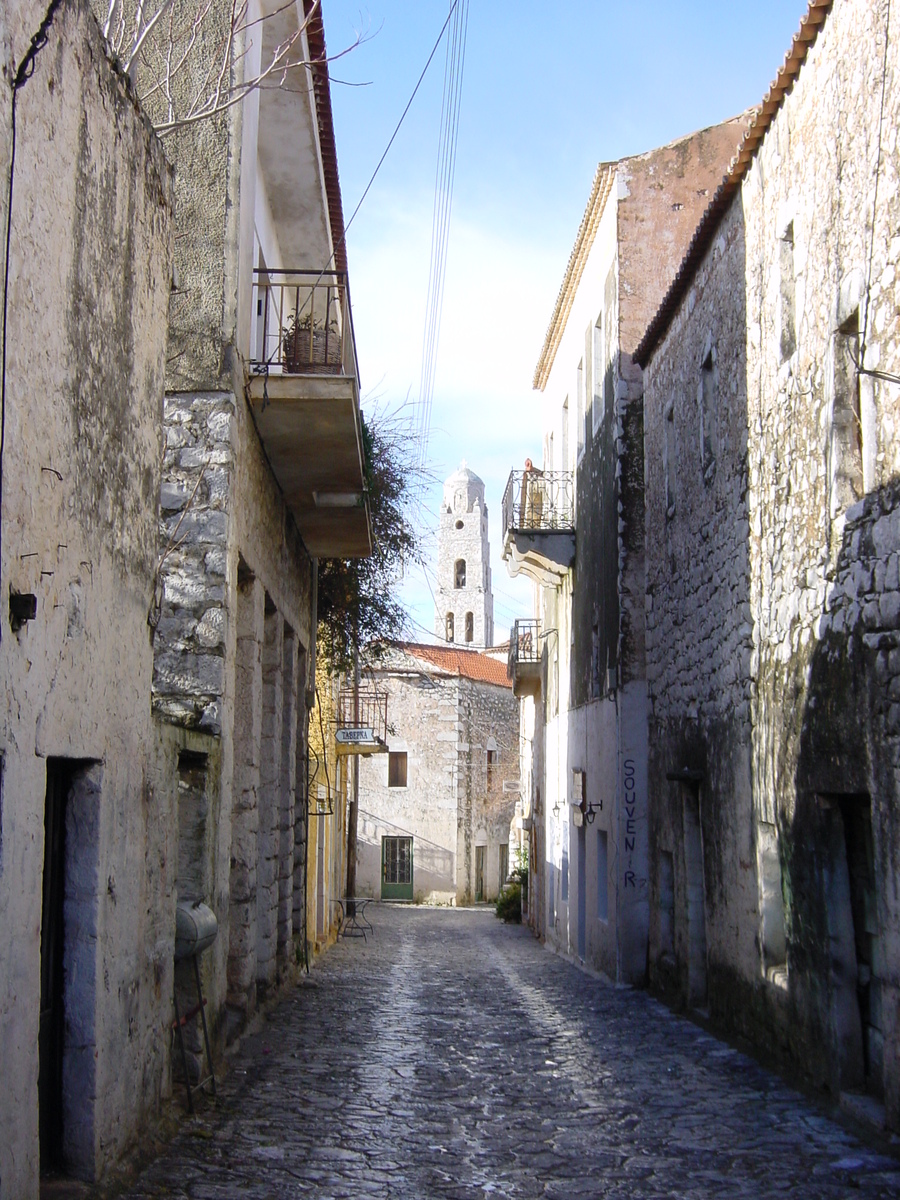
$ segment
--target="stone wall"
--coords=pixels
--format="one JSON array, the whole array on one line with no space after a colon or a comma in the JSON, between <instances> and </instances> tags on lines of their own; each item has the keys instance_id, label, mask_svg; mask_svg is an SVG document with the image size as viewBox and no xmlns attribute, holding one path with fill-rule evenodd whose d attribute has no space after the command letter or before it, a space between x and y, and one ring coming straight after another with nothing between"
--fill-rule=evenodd
<instances>
[{"instance_id":1,"label":"stone wall","mask_svg":"<svg viewBox=\"0 0 900 1200\"><path fill-rule=\"evenodd\" d=\"M131 1143L168 1088L168 1042L162 1034L171 1012L173 939L171 829L174 797L158 785L148 698L153 661L148 627L157 561L157 512L167 307L171 281L172 181L162 151L137 109L126 81L111 68L87 5L67 0L57 9L31 79L18 92L9 292L0 603L0 673L6 685L0 715L0 1030L6 1086L0 1102L0 1189L5 1197L38 1194L39 1124L44 1123L44 1148L61 1147L64 1168L86 1179L99 1175ZM60 882L63 908L62 1091L50 1086L39 1101L42 886L45 870ZM19 64L45 13L26 3L2 12L14 64ZM57 851L44 843L48 788L58 797L66 839ZM63 1134L48 1132L56 1115Z\"/></svg>"},{"instance_id":2,"label":"stone wall","mask_svg":"<svg viewBox=\"0 0 900 1200\"><path fill-rule=\"evenodd\" d=\"M475 900L476 846L484 846L484 899L494 899L499 891L500 847L508 845L517 794L503 791L503 780L518 778L518 708L510 689L442 672L425 661L399 651L374 670L374 677L388 695L389 749L407 755L407 787L388 786L388 756L378 755L360 760L360 815L358 888L364 894L381 895L381 839L385 836L411 836L414 841L414 897L418 902L465 904ZM487 753L489 747L496 756L488 772Z\"/></svg>"},{"instance_id":3,"label":"stone wall","mask_svg":"<svg viewBox=\"0 0 900 1200\"><path fill-rule=\"evenodd\" d=\"M679 882L678 859L689 841L684 792L699 792L709 940L709 1002L715 1016L799 1061L812 1077L840 1091L866 1090L885 1102L888 1122L900 1125L900 1049L896 979L900 940L897 685L898 594L897 451L897 184L893 140L900 105L897 47L886 39L887 6L853 1L834 6L748 172L648 369L645 406L648 484L648 653L652 703L655 931L650 949L656 983L688 997L690 899ZM664 853L675 853L674 954L662 947L660 873ZM675 512L668 518L666 413L675 402ZM670 784L665 773L693 768L698 778Z\"/></svg>"},{"instance_id":4,"label":"stone wall","mask_svg":"<svg viewBox=\"0 0 900 1200\"><path fill-rule=\"evenodd\" d=\"M651 981L674 999L717 1008L712 976L752 972L756 952L754 923L736 923L730 912L756 908L750 786L750 668L753 645L748 548L745 262L745 231L739 206L724 218L713 249L694 279L689 302L678 311L665 341L645 373L646 560L647 564L646 633L649 700L651 884ZM660 934L660 855L669 855L674 869L674 940ZM716 849L706 857L704 878L699 882L686 855L685 825L698 805L703 843ZM706 403L706 423L701 431L700 411Z\"/></svg>"}]
</instances>

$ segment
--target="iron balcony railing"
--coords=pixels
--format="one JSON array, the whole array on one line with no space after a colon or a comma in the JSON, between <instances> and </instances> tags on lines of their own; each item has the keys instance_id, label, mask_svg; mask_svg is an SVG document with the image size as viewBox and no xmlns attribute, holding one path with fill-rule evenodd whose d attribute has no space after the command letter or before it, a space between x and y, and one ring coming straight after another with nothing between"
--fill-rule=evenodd
<instances>
[{"instance_id":1,"label":"iron balcony railing","mask_svg":"<svg viewBox=\"0 0 900 1200\"><path fill-rule=\"evenodd\" d=\"M547 532L570 532L574 530L574 479L571 471L545 472L534 469L528 471L511 471L503 497L503 537L510 531Z\"/></svg>"},{"instance_id":2,"label":"iron balcony railing","mask_svg":"<svg viewBox=\"0 0 900 1200\"><path fill-rule=\"evenodd\" d=\"M384 743L387 737L387 714L388 696L386 692L370 688L361 688L357 690L347 688L340 691L335 722L339 733L345 735L337 740L352 742L356 740L367 743L372 741Z\"/></svg>"},{"instance_id":3,"label":"iron balcony railing","mask_svg":"<svg viewBox=\"0 0 900 1200\"><path fill-rule=\"evenodd\" d=\"M536 619L516 619L511 635L508 656L508 678L514 680L518 666L525 664L538 664L541 660L540 633L540 621Z\"/></svg>"},{"instance_id":4,"label":"iron balcony railing","mask_svg":"<svg viewBox=\"0 0 900 1200\"><path fill-rule=\"evenodd\" d=\"M254 271L250 367L257 373L295 375L330 375L357 376L357 362L348 284L346 273L336 271L258 270Z\"/></svg>"}]
</instances>

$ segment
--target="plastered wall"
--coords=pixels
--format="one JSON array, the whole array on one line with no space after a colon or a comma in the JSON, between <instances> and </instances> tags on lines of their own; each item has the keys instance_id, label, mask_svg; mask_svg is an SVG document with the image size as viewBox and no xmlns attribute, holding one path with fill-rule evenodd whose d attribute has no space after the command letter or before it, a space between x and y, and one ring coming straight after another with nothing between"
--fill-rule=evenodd
<instances>
[{"instance_id":1,"label":"plastered wall","mask_svg":"<svg viewBox=\"0 0 900 1200\"><path fill-rule=\"evenodd\" d=\"M63 1156L72 1173L91 1179L122 1152L168 1086L168 1045L161 1035L171 1005L172 945L169 854L170 798L157 787L148 699L152 657L148 624L157 562L157 509L167 309L171 278L172 184L166 160L121 78L111 69L86 5L68 0L57 11L32 77L18 93L7 334L0 622L2 797L0 801L0 1028L5 1086L0 1102L0 1192L5 1197L37 1196L39 1160L38 1045L45 798L48 773L60 765L68 781L65 854L58 859L65 904L65 1026L63 1050ZM17 62L45 13L24 4L4 12ZM10 593L34 596L35 615L14 630L10 620Z\"/></svg>"}]
</instances>

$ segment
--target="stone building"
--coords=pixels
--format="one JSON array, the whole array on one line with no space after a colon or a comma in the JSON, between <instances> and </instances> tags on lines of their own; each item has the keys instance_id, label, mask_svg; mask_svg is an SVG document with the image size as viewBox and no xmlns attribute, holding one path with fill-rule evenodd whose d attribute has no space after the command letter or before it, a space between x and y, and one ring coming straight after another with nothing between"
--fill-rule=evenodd
<instances>
[{"instance_id":1,"label":"stone building","mask_svg":"<svg viewBox=\"0 0 900 1200\"><path fill-rule=\"evenodd\" d=\"M631 357L638 340L673 277L699 217L721 177L745 126L743 117L694 134L649 153L598 166L591 193L551 319L533 382L544 395L543 469L512 473L503 499L504 557L511 575L523 574L535 582L535 620L518 622L510 638L510 674L521 703L522 771L525 826L530 827L530 919L537 933L554 946L618 980L640 982L645 978L648 915L646 771L647 727L643 605L644 587L643 433L641 373Z\"/></svg>"},{"instance_id":2,"label":"stone building","mask_svg":"<svg viewBox=\"0 0 900 1200\"><path fill-rule=\"evenodd\" d=\"M40 1169L97 1180L129 1149L172 1088L173 991L189 982L174 961L176 905L204 900L218 916L220 934L201 964L215 1053L241 1029L258 1002L295 969L307 935L307 715L315 688L316 557L364 555L371 548L358 409L359 395L320 7L249 9L262 36L235 59L234 72L254 72L270 41L297 34L298 59L283 90L264 91L168 138L166 158L125 77L111 67L99 30L84 0L0 6L0 37L16 83L0 132L9 161L12 115L16 124L5 334L0 666L6 687L0 718L0 1035L7 1088L0 1100L0 1190L4 1196L37 1195ZM210 37L228 32L233 6L215 1L208 12ZM344 836L330 837L329 889L343 876Z\"/></svg>"},{"instance_id":3,"label":"stone building","mask_svg":"<svg viewBox=\"0 0 900 1200\"><path fill-rule=\"evenodd\" d=\"M172 274L173 185L163 150L135 105L126 80L111 67L97 26L83 0L64 0L45 22L46 3L0 4L0 43L14 73L4 73L2 214L10 217L8 292L5 296L0 591L0 990L0 1195L11 1198L38 1196L40 1170L62 1167L87 1178L98 1175L122 1152L167 1089L175 927L168 862L175 796L158 786L149 698L154 658L147 623L155 585L167 313ZM15 121L16 161L11 165L11 115ZM7 87L16 78L14 106Z\"/></svg>"},{"instance_id":4,"label":"stone building","mask_svg":"<svg viewBox=\"0 0 900 1200\"><path fill-rule=\"evenodd\" d=\"M437 646L397 643L368 665L365 677L387 704L386 753L360 759L357 891L361 894L434 903L464 904L496 898L509 872L510 825L516 810L516 793L508 785L518 778L518 716L502 657L473 649L493 646L493 620L488 519L484 482L464 464L444 482L438 536L435 633L448 644Z\"/></svg>"},{"instance_id":5,"label":"stone building","mask_svg":"<svg viewBox=\"0 0 900 1200\"><path fill-rule=\"evenodd\" d=\"M488 533L488 515L483 481L463 464L445 481L439 519L435 635L444 641L460 643L470 648L484 648L493 646L493 605Z\"/></svg>"},{"instance_id":6,"label":"stone building","mask_svg":"<svg viewBox=\"0 0 900 1200\"><path fill-rule=\"evenodd\" d=\"M360 895L443 904L464 904L495 899L509 871L510 827L517 795L503 788L503 782L518 778L517 706L507 681L505 664L486 653L450 647L398 643L365 673L387 700L389 730L386 753L360 759L357 890Z\"/></svg>"},{"instance_id":7,"label":"stone building","mask_svg":"<svg viewBox=\"0 0 900 1200\"><path fill-rule=\"evenodd\" d=\"M699 226L677 276L634 356L644 367L647 593L647 668L650 702L650 977L653 988L677 1003L707 1010L714 1021L790 1058L857 1109L900 1130L900 806L900 578L898 228L900 217L896 131L900 122L900 55L886 0L813 0L791 49Z\"/></svg>"},{"instance_id":8,"label":"stone building","mask_svg":"<svg viewBox=\"0 0 900 1200\"><path fill-rule=\"evenodd\" d=\"M177 132L166 143L176 167L178 287L171 300L164 425L166 441L160 509L160 566L154 629L153 711L157 723L163 786L181 796L175 895L180 899L205 898L219 918L220 936L204 959L210 1018L217 1047L237 1035L262 998L291 973L306 939L306 892L320 890L318 845L308 846L307 798L308 718L315 687L316 558L365 556L371 549L363 466L358 379L321 7L306 0L299 6L251 4L247 18L260 35L249 39L239 68L252 77L276 43L297 38L284 86L254 90L215 119ZM232 5L216 2L208 34L228 34ZM328 848L341 859L344 838L327 838ZM322 868L330 882L343 874L329 863Z\"/></svg>"}]
</instances>

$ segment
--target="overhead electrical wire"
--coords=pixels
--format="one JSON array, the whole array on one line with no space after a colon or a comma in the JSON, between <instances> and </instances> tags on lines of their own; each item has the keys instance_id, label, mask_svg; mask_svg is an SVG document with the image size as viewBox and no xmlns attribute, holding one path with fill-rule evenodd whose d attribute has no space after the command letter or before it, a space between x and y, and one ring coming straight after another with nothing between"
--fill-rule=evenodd
<instances>
[{"instance_id":1,"label":"overhead electrical wire","mask_svg":"<svg viewBox=\"0 0 900 1200\"><path fill-rule=\"evenodd\" d=\"M448 20L453 17L451 32L447 43L438 155L436 166L431 248L420 379L418 440L420 465L426 461L439 341L447 262L447 257L465 61L469 0L454 0Z\"/></svg>"},{"instance_id":2,"label":"overhead electrical wire","mask_svg":"<svg viewBox=\"0 0 900 1200\"><path fill-rule=\"evenodd\" d=\"M460 1L453 0L450 10L403 111L385 148L375 167L363 192L350 217L344 224L343 232L335 244L325 265L312 285L310 292L310 298L316 287L330 270L334 262L338 249L345 244L348 231L364 203L409 111ZM297 315L302 315L311 300L305 300Z\"/></svg>"}]
</instances>

